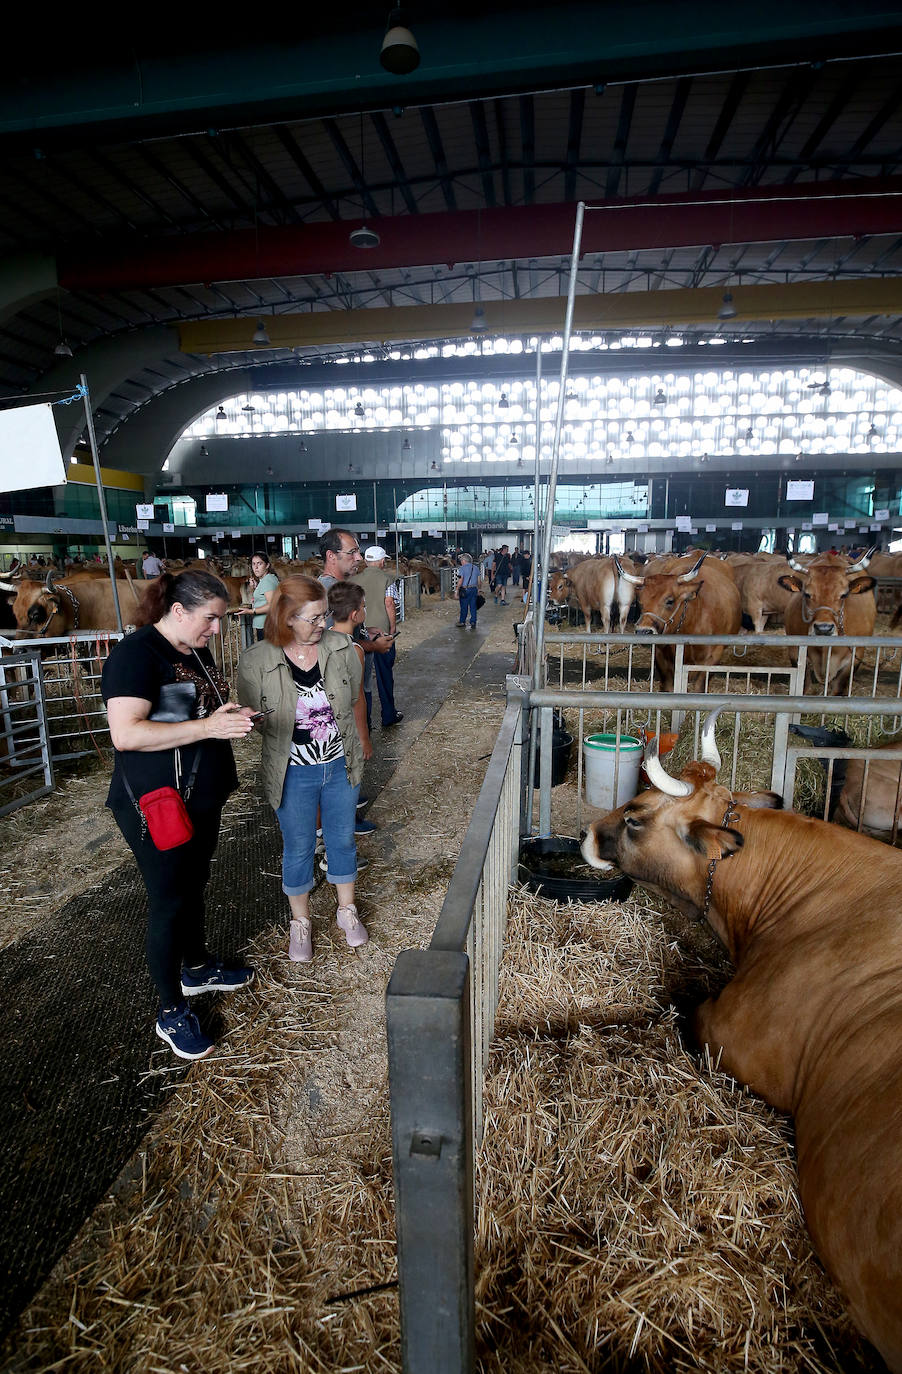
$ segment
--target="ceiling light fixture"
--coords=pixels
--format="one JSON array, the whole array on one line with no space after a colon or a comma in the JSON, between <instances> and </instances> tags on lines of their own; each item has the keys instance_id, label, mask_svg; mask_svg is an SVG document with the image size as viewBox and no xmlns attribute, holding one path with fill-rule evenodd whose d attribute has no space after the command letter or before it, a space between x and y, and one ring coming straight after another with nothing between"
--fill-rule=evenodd
<instances>
[{"instance_id":1,"label":"ceiling light fixture","mask_svg":"<svg viewBox=\"0 0 902 1374\"><path fill-rule=\"evenodd\" d=\"M432 461L430 472L438 472L439 470L437 464L435 460Z\"/></svg>"},{"instance_id":2,"label":"ceiling light fixture","mask_svg":"<svg viewBox=\"0 0 902 1374\"><path fill-rule=\"evenodd\" d=\"M502 392L497 406L501 409L505 409L509 408L509 400L506 392Z\"/></svg>"},{"instance_id":3,"label":"ceiling light fixture","mask_svg":"<svg viewBox=\"0 0 902 1374\"><path fill-rule=\"evenodd\" d=\"M735 318L737 314L737 310L733 302L733 297L731 291L727 290L723 294L722 303L717 313L719 319L724 320Z\"/></svg>"},{"instance_id":4,"label":"ceiling light fixture","mask_svg":"<svg viewBox=\"0 0 902 1374\"><path fill-rule=\"evenodd\" d=\"M199 457L205 458L209 456L207 446L203 443L202 443L199 450Z\"/></svg>"},{"instance_id":5,"label":"ceiling light fixture","mask_svg":"<svg viewBox=\"0 0 902 1374\"><path fill-rule=\"evenodd\" d=\"M73 351L69 345L65 338L61 338L57 345L54 347L54 356L69 358L73 357Z\"/></svg>"},{"instance_id":6,"label":"ceiling light fixture","mask_svg":"<svg viewBox=\"0 0 902 1374\"><path fill-rule=\"evenodd\" d=\"M354 415L359 418L365 418L365 410L361 401L358 400L354 409Z\"/></svg>"},{"instance_id":7,"label":"ceiling light fixture","mask_svg":"<svg viewBox=\"0 0 902 1374\"><path fill-rule=\"evenodd\" d=\"M361 249L371 249L379 246L381 239L377 231L365 223L352 230L349 236L349 241L352 246Z\"/></svg>"},{"instance_id":8,"label":"ceiling light fixture","mask_svg":"<svg viewBox=\"0 0 902 1374\"><path fill-rule=\"evenodd\" d=\"M867 438L870 439L877 437L879 432L875 424L871 422L869 429L867 432Z\"/></svg>"},{"instance_id":9,"label":"ceiling light fixture","mask_svg":"<svg viewBox=\"0 0 902 1374\"><path fill-rule=\"evenodd\" d=\"M221 404L218 408L215 418L216 421L227 420L227 414L223 406Z\"/></svg>"},{"instance_id":10,"label":"ceiling light fixture","mask_svg":"<svg viewBox=\"0 0 902 1374\"><path fill-rule=\"evenodd\" d=\"M306 454L308 451L308 447L303 439L299 442L298 451L301 454Z\"/></svg>"},{"instance_id":11,"label":"ceiling light fixture","mask_svg":"<svg viewBox=\"0 0 902 1374\"><path fill-rule=\"evenodd\" d=\"M257 326L252 338L253 344L266 345L270 345L271 341L265 326L263 318L257 320Z\"/></svg>"},{"instance_id":12,"label":"ceiling light fixture","mask_svg":"<svg viewBox=\"0 0 902 1374\"><path fill-rule=\"evenodd\" d=\"M487 329L487 324L483 307L481 304L477 304L474 310L470 328L472 332L483 332Z\"/></svg>"},{"instance_id":13,"label":"ceiling light fixture","mask_svg":"<svg viewBox=\"0 0 902 1374\"><path fill-rule=\"evenodd\" d=\"M242 413L249 414L255 414L255 407L249 402L242 407Z\"/></svg>"},{"instance_id":14,"label":"ceiling light fixture","mask_svg":"<svg viewBox=\"0 0 902 1374\"><path fill-rule=\"evenodd\" d=\"M386 70L395 75L407 75L416 69L420 62L420 54L417 42L407 23L407 15L402 7L396 5L390 12L380 54L380 63Z\"/></svg>"},{"instance_id":15,"label":"ceiling light fixture","mask_svg":"<svg viewBox=\"0 0 902 1374\"><path fill-rule=\"evenodd\" d=\"M402 453L409 453L411 450L411 446L409 438L405 437L401 448Z\"/></svg>"},{"instance_id":16,"label":"ceiling light fixture","mask_svg":"<svg viewBox=\"0 0 902 1374\"><path fill-rule=\"evenodd\" d=\"M659 387L656 391L652 404L656 407L662 407L666 404L667 398L663 389Z\"/></svg>"}]
</instances>

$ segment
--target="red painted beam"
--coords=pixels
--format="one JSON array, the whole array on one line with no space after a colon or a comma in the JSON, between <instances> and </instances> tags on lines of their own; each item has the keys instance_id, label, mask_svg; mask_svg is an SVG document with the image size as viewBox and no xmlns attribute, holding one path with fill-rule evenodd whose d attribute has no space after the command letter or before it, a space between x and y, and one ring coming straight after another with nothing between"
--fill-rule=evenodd
<instances>
[{"instance_id":1,"label":"red painted beam","mask_svg":"<svg viewBox=\"0 0 902 1374\"><path fill-rule=\"evenodd\" d=\"M70 290L106 290L183 285L433 265L566 256L571 251L575 208L571 203L377 219L372 222L382 241L373 249L358 249L349 244L348 232L362 221L317 223L125 243L60 255L59 284ZM676 194L610 201L587 211L583 236L583 255L604 252L902 233L902 178L810 183L735 191Z\"/></svg>"}]
</instances>

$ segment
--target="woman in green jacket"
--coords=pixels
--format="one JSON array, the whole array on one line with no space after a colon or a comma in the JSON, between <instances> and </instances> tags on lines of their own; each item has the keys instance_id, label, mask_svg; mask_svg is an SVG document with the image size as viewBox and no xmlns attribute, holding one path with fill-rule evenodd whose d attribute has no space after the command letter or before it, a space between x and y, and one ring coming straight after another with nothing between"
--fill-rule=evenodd
<instances>
[{"instance_id":1,"label":"woman in green jacket","mask_svg":"<svg viewBox=\"0 0 902 1374\"><path fill-rule=\"evenodd\" d=\"M240 658L238 688L239 702L265 714L258 723L263 732L262 768L265 795L276 811L283 837L283 886L291 911L290 959L304 963L312 958L309 893L313 886L317 815L320 811L328 864L327 878L336 885L338 901L337 921L351 947L363 946L369 937L355 907L354 888L357 871L354 821L364 761L354 713L361 682L361 668L350 637L325 628L328 613L327 594L320 582L300 574L285 578L274 593L266 620L263 640L246 651Z\"/></svg>"}]
</instances>

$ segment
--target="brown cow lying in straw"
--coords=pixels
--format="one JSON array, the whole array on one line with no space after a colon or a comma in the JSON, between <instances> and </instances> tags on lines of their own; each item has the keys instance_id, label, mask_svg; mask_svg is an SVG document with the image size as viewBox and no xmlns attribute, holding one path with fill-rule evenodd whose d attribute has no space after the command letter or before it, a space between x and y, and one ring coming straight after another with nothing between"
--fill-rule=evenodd
<instances>
[{"instance_id":1,"label":"brown cow lying in straw","mask_svg":"<svg viewBox=\"0 0 902 1374\"><path fill-rule=\"evenodd\" d=\"M894 1372L902 1366L902 854L868 838L808 817L755 807L774 805L775 794L733 796L715 781L720 762L713 736L716 711L705 724L701 761L688 764L679 780L668 776L654 753L644 763L653 787L592 825L583 842L583 857L596 868L616 867L661 893L683 911L706 918L730 951L737 972L718 997L703 1002L694 1015L697 1037L731 1074L795 1119L800 1192L808 1226L819 1255L848 1302L852 1316Z\"/></svg>"}]
</instances>

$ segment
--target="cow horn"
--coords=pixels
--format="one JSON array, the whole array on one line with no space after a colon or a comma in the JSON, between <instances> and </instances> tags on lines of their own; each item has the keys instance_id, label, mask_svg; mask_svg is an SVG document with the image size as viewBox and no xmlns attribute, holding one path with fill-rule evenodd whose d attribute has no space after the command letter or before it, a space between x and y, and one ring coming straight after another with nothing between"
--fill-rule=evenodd
<instances>
[{"instance_id":1,"label":"cow horn","mask_svg":"<svg viewBox=\"0 0 902 1374\"><path fill-rule=\"evenodd\" d=\"M697 560L690 570L676 578L677 582L682 583L686 583L696 578L703 562L707 556L707 552L704 552Z\"/></svg>"},{"instance_id":2,"label":"cow horn","mask_svg":"<svg viewBox=\"0 0 902 1374\"><path fill-rule=\"evenodd\" d=\"M48 570L45 581L45 588L47 591L52 593L55 589L53 583L52 576L52 572Z\"/></svg>"},{"instance_id":3,"label":"cow horn","mask_svg":"<svg viewBox=\"0 0 902 1374\"><path fill-rule=\"evenodd\" d=\"M723 707L718 707L709 713L705 720L702 730L700 746L701 750L701 760L712 765L718 772L721 766L721 760L715 739L715 732L716 722Z\"/></svg>"},{"instance_id":4,"label":"cow horn","mask_svg":"<svg viewBox=\"0 0 902 1374\"><path fill-rule=\"evenodd\" d=\"M621 578L629 584L639 587L644 586L645 578L637 576L626 571L621 564L617 556L614 554L613 559L617 572L619 578Z\"/></svg>"},{"instance_id":5,"label":"cow horn","mask_svg":"<svg viewBox=\"0 0 902 1374\"><path fill-rule=\"evenodd\" d=\"M863 571L867 568L872 557L876 550L877 546L873 545L855 564L850 564L847 570L850 573Z\"/></svg>"},{"instance_id":6,"label":"cow horn","mask_svg":"<svg viewBox=\"0 0 902 1374\"><path fill-rule=\"evenodd\" d=\"M693 784L673 777L665 770L659 758L657 736L649 741L642 764L651 785L663 793L676 797L682 797L690 795L695 791Z\"/></svg>"},{"instance_id":7,"label":"cow horn","mask_svg":"<svg viewBox=\"0 0 902 1374\"><path fill-rule=\"evenodd\" d=\"M788 557L787 561L791 569L797 572L803 573L807 572L807 568L795 561L792 557Z\"/></svg>"}]
</instances>

